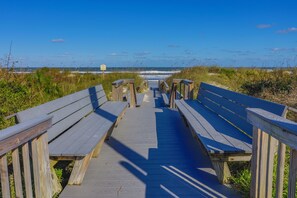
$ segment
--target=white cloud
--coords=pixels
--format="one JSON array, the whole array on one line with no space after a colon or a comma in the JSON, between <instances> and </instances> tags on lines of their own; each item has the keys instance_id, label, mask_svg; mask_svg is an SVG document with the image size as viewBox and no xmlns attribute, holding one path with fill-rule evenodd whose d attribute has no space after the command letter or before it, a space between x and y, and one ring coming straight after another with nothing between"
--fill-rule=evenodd
<instances>
[{"instance_id":1,"label":"white cloud","mask_svg":"<svg viewBox=\"0 0 297 198\"><path fill-rule=\"evenodd\" d=\"M297 32L297 28L295 27L291 27L286 29L280 30L276 33L284 34L292 32Z\"/></svg>"},{"instance_id":2,"label":"white cloud","mask_svg":"<svg viewBox=\"0 0 297 198\"><path fill-rule=\"evenodd\" d=\"M119 57L128 56L128 53L123 52L121 53L113 52L109 54L108 55L108 56L115 57Z\"/></svg>"},{"instance_id":3,"label":"white cloud","mask_svg":"<svg viewBox=\"0 0 297 198\"><path fill-rule=\"evenodd\" d=\"M272 48L271 51L276 52L297 52L297 48L279 48L275 47L277 48Z\"/></svg>"},{"instance_id":4,"label":"white cloud","mask_svg":"<svg viewBox=\"0 0 297 198\"><path fill-rule=\"evenodd\" d=\"M180 46L181 45L171 44L167 46L170 48L179 48Z\"/></svg>"},{"instance_id":5,"label":"white cloud","mask_svg":"<svg viewBox=\"0 0 297 198\"><path fill-rule=\"evenodd\" d=\"M272 24L258 24L256 27L259 29L265 29L273 27L272 26Z\"/></svg>"},{"instance_id":6,"label":"white cloud","mask_svg":"<svg viewBox=\"0 0 297 198\"><path fill-rule=\"evenodd\" d=\"M142 52L138 52L133 54L137 57L144 57L151 54L150 52L146 51Z\"/></svg>"},{"instance_id":7,"label":"white cloud","mask_svg":"<svg viewBox=\"0 0 297 198\"><path fill-rule=\"evenodd\" d=\"M54 43L61 43L65 42L65 40L61 38L54 38L56 39L52 39L51 42Z\"/></svg>"}]
</instances>

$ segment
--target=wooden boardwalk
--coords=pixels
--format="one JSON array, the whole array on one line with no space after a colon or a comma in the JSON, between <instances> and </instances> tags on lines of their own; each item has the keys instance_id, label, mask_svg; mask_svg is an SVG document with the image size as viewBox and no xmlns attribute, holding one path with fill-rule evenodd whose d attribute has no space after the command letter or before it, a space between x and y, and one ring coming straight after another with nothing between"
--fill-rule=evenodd
<instances>
[{"instance_id":1,"label":"wooden boardwalk","mask_svg":"<svg viewBox=\"0 0 297 198\"><path fill-rule=\"evenodd\" d=\"M139 198L144 197L238 197L238 195L231 189L219 183L209 160L207 156L203 155L199 147L182 121L178 111L164 108L160 94L153 89L145 95L143 105L138 108L128 109L123 119L113 133L109 141L104 143L101 153L98 158L92 159L83 182L81 186L67 186L59 197L100 197L104 198L115 197Z\"/></svg>"}]
</instances>

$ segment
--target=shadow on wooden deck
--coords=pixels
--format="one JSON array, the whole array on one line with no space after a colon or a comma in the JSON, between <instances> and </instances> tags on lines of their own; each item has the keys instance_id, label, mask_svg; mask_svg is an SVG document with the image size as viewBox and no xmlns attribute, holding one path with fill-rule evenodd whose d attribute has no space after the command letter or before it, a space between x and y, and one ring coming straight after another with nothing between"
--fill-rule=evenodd
<instances>
[{"instance_id":1,"label":"shadow on wooden deck","mask_svg":"<svg viewBox=\"0 0 297 198\"><path fill-rule=\"evenodd\" d=\"M214 172L210 167L210 162L208 158L204 156L193 139L189 131L185 129L181 122L181 118L176 110L162 108L163 104L159 97L155 97L159 94L153 88L153 94L155 98L155 108L160 108L162 112L155 112L156 121L157 143L157 148L149 148L148 160L115 138L111 137L107 144L113 149L131 162L125 161L118 162L146 185L145 197L233 197L237 195L226 186L219 184Z\"/></svg>"},{"instance_id":2,"label":"shadow on wooden deck","mask_svg":"<svg viewBox=\"0 0 297 198\"><path fill-rule=\"evenodd\" d=\"M128 109L123 119L113 133L109 140L103 146L102 151L98 159L92 159L87 174L81 186L67 186L62 193L60 197L125 197L129 198L136 197L222 197L239 197L232 189L219 183L208 157L204 155L183 122L178 112L174 110L163 108L163 103L159 93L156 89L152 89L147 95L146 100L140 108Z\"/></svg>"}]
</instances>

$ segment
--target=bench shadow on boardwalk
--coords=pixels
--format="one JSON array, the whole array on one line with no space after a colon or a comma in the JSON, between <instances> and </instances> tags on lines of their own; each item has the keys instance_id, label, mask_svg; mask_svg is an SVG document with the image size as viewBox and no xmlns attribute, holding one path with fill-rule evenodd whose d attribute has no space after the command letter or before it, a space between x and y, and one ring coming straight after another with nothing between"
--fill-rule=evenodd
<instances>
[{"instance_id":1,"label":"bench shadow on boardwalk","mask_svg":"<svg viewBox=\"0 0 297 198\"><path fill-rule=\"evenodd\" d=\"M221 197L228 196L230 190L228 187L218 184L217 179L213 171L209 170L210 160L205 156L201 156L202 152L197 152L198 146L192 139L192 137L189 131L184 131L184 126L181 125L181 119L178 112L175 110L164 108L160 98L155 98L155 108L160 108L162 112L155 112L156 122L157 141L158 143L157 148L149 148L148 160L118 140L112 137L110 139L107 143L111 148L133 163L125 161L118 162L146 185L146 190L145 197L167 196L170 197L200 196L205 197ZM157 95L154 89L154 98Z\"/></svg>"},{"instance_id":2,"label":"bench shadow on boardwalk","mask_svg":"<svg viewBox=\"0 0 297 198\"><path fill-rule=\"evenodd\" d=\"M183 122L177 110L165 108L161 96L157 90L153 89L147 94L150 101L135 109L129 109L113 135L106 141L99 158L91 161L91 165L81 186L67 186L62 193L60 197L78 197L82 196L87 197L144 197L237 197L237 194L230 188L219 183L210 162L209 158L203 154L200 148ZM134 136L129 139L129 134ZM145 118L149 120L142 120Z\"/></svg>"}]
</instances>

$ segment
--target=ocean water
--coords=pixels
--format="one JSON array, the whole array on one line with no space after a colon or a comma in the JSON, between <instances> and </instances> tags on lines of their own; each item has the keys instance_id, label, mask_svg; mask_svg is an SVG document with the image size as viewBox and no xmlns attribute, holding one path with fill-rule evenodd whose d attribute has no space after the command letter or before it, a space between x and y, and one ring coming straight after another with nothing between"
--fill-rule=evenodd
<instances>
[{"instance_id":1,"label":"ocean water","mask_svg":"<svg viewBox=\"0 0 297 198\"><path fill-rule=\"evenodd\" d=\"M139 75L143 78L147 80L161 80L170 77L172 74L180 72L185 67L108 67L106 71L103 73L123 72L128 72L139 73ZM100 74L103 72L101 71L100 71L99 67L55 67L55 69L58 69L62 71L69 71L75 73L89 73ZM39 68L37 67L29 67L27 68L14 68L15 73L30 73Z\"/></svg>"}]
</instances>

